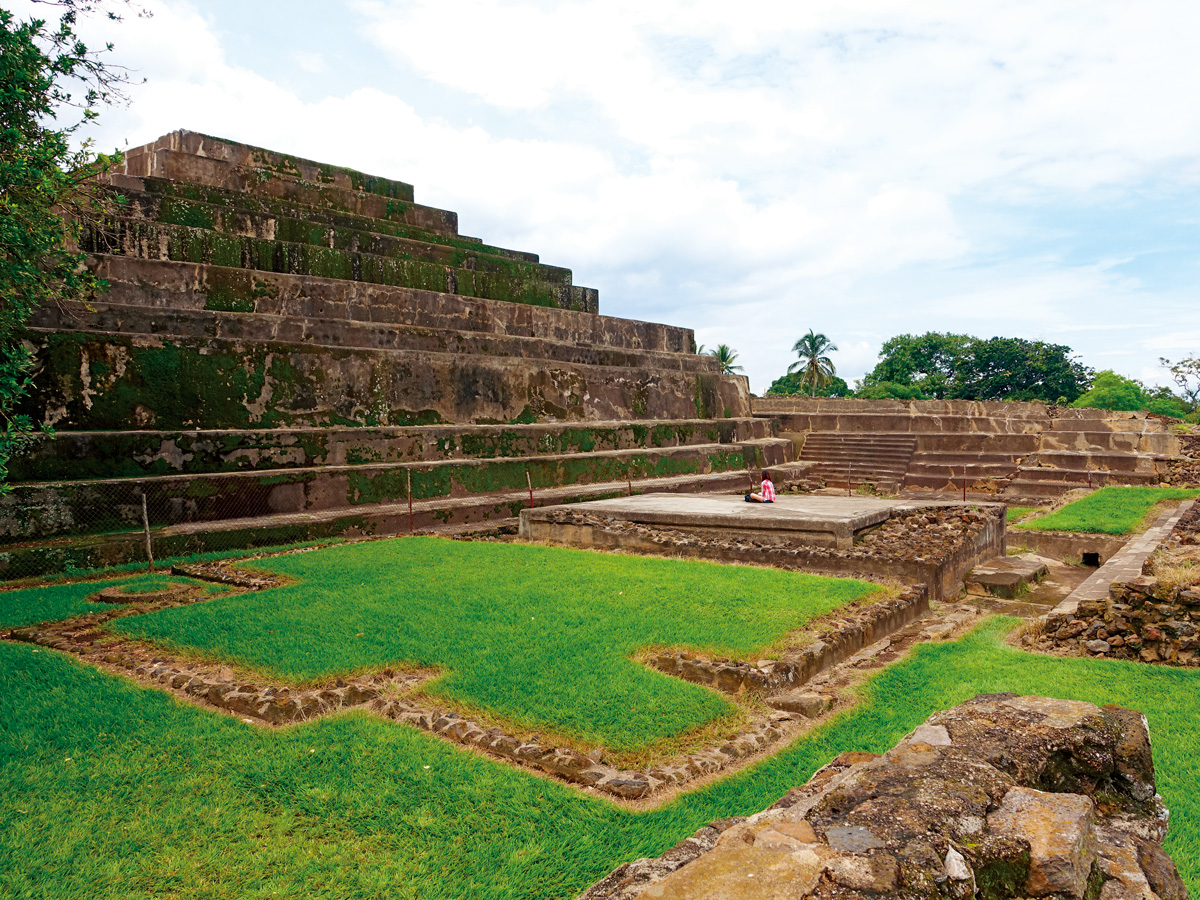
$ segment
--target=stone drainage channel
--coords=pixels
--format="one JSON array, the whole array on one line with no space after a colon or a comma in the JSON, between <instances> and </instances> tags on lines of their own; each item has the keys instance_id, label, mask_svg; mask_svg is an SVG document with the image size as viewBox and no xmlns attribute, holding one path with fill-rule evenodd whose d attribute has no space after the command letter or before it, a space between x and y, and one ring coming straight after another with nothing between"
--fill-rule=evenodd
<instances>
[{"instance_id":1,"label":"stone drainage channel","mask_svg":"<svg viewBox=\"0 0 1200 900\"><path fill-rule=\"evenodd\" d=\"M547 775L627 801L641 801L761 757L798 735L829 710L848 704L848 690L871 672L895 660L916 641L948 639L965 630L980 613L969 605L943 604L931 613L923 588L909 588L899 596L842 610L837 620L825 621L817 639L758 665L732 660L704 660L691 655L662 653L646 661L659 670L736 695L759 693L768 707L732 738L644 770L622 770L606 764L599 750L587 754L510 734L497 727L486 727L455 712L430 707L405 696L438 674L431 669L401 672L390 669L307 688L271 685L251 677L239 677L230 667L168 656L139 642L116 637L103 628L112 619L207 600L199 585L179 585L158 593L125 593L109 588L94 597L108 608L64 621L8 630L1 637L65 652L98 667L171 692L178 697L235 715L247 722L279 727L358 707ZM275 579L214 564L176 567L172 574L227 585L236 592L262 590L281 584Z\"/></svg>"}]
</instances>

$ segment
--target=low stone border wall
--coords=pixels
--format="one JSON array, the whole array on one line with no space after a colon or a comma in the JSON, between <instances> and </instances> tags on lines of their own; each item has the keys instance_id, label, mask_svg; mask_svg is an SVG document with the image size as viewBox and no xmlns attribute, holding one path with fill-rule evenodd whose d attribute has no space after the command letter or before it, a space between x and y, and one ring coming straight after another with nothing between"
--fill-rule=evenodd
<instances>
[{"instance_id":1,"label":"low stone border wall","mask_svg":"<svg viewBox=\"0 0 1200 900\"><path fill-rule=\"evenodd\" d=\"M1102 564L1118 553L1129 540L1130 536L1060 532L1041 532L1013 529L1008 533L1008 545L1015 547L1027 547L1030 551L1049 558L1062 560L1071 559L1082 559L1085 553L1096 553L1098 564Z\"/></svg>"},{"instance_id":2,"label":"low stone border wall","mask_svg":"<svg viewBox=\"0 0 1200 900\"><path fill-rule=\"evenodd\" d=\"M548 528L587 530L587 541L579 542L591 547L707 559L726 562L781 566L837 576L893 577L927 585L931 602L959 595L964 577L977 563L1005 554L1005 510L1004 506L946 503L923 506L899 506L888 520L849 549L800 545L782 546L749 539L724 539L636 523L564 507L543 517ZM549 529L534 531L534 539L558 543Z\"/></svg>"},{"instance_id":3,"label":"low stone border wall","mask_svg":"<svg viewBox=\"0 0 1200 900\"><path fill-rule=\"evenodd\" d=\"M1193 503L1181 517L1157 551L1143 563L1141 576L1112 581L1105 596L1064 603L1042 619L1040 631L1032 630L1021 637L1024 644L1039 650L1110 657L1181 666L1200 666L1200 585L1180 585L1162 582L1153 574L1157 566L1169 564L1176 558L1196 552L1189 549L1200 543L1200 503Z\"/></svg>"},{"instance_id":4,"label":"low stone border wall","mask_svg":"<svg viewBox=\"0 0 1200 900\"><path fill-rule=\"evenodd\" d=\"M694 900L741 897L850 898L869 896L963 900L1038 897L1187 899L1187 889L1162 845L1169 816L1158 795L1146 718L1136 711L1065 700L992 693L931 717L886 754L844 753L761 814L712 822L657 858L625 863L584 893L579 900L631 900L654 897Z\"/></svg>"},{"instance_id":5,"label":"low stone border wall","mask_svg":"<svg viewBox=\"0 0 1200 900\"><path fill-rule=\"evenodd\" d=\"M706 660L681 652L660 653L648 661L651 666L667 674L734 694L750 692L761 693L800 686L817 674L919 618L929 609L928 593L923 586L909 586L899 596L849 610L837 621L822 625L820 638L812 643L786 652L776 661L763 661L756 665L737 660L725 659Z\"/></svg>"}]
</instances>

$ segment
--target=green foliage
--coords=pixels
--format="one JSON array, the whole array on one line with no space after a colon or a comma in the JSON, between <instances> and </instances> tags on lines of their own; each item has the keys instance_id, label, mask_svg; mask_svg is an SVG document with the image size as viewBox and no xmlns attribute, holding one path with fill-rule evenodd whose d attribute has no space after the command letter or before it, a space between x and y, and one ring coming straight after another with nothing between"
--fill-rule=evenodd
<instances>
[{"instance_id":1,"label":"green foliage","mask_svg":"<svg viewBox=\"0 0 1200 900\"><path fill-rule=\"evenodd\" d=\"M854 393L855 397L863 399L887 399L920 400L929 399L917 385L898 384L890 381L884 381L867 385L861 383Z\"/></svg>"},{"instance_id":2,"label":"green foliage","mask_svg":"<svg viewBox=\"0 0 1200 900\"><path fill-rule=\"evenodd\" d=\"M853 396L853 392L849 386L843 379L836 375L830 376L825 383L814 391L803 384L803 373L793 372L784 375L772 382L766 392L766 396L794 396L798 395L839 398Z\"/></svg>"},{"instance_id":3,"label":"green foliage","mask_svg":"<svg viewBox=\"0 0 1200 900\"><path fill-rule=\"evenodd\" d=\"M992 619L961 641L919 646L911 656L875 675L861 692L861 701L770 758L653 810L634 812L448 744L435 736L363 714L339 716L280 730L259 729L81 665L60 654L0 643L0 787L5 797L4 828L0 828L0 894L13 897L42 896L50 883L58 899L202 895L217 900L264 895L357 898L572 898L623 861L661 853L711 820L760 812L842 751L885 751L930 715L982 693L1005 691L1123 705L1146 713L1153 736L1157 786L1173 816L1166 844L1193 896L1200 888L1200 793L1194 789L1200 746L1200 671L1097 659L1067 659L1028 654L1003 643L1012 619Z\"/></svg>"},{"instance_id":4,"label":"green foliage","mask_svg":"<svg viewBox=\"0 0 1200 900\"><path fill-rule=\"evenodd\" d=\"M1184 402L1164 388L1148 389L1139 381L1126 378L1110 370L1104 370L1096 375L1090 390L1077 399L1072 405L1078 408L1090 408L1123 411L1147 410L1155 414L1181 418L1189 412Z\"/></svg>"},{"instance_id":5,"label":"green foliage","mask_svg":"<svg viewBox=\"0 0 1200 900\"><path fill-rule=\"evenodd\" d=\"M1015 528L1036 531L1057 531L1122 535L1139 531L1157 504L1167 501L1176 501L1196 497L1200 491L1183 489L1134 486L1125 487L1109 486L1096 491L1045 516L1021 523Z\"/></svg>"},{"instance_id":6,"label":"green foliage","mask_svg":"<svg viewBox=\"0 0 1200 900\"><path fill-rule=\"evenodd\" d=\"M1165 358L1160 358L1160 364L1168 369L1171 373L1172 377L1179 389L1183 404L1191 411L1196 411L1200 403L1200 358L1194 355L1182 359L1174 363Z\"/></svg>"},{"instance_id":7,"label":"green foliage","mask_svg":"<svg viewBox=\"0 0 1200 900\"><path fill-rule=\"evenodd\" d=\"M858 396L866 396L863 391L876 386L891 384L916 387L924 396L939 399L1041 401L1049 403L1074 400L1087 388L1092 371L1072 359L1070 347L1016 338L994 337L986 340L967 335L930 332L922 335L898 335L883 344L877 366L863 378Z\"/></svg>"},{"instance_id":8,"label":"green foliage","mask_svg":"<svg viewBox=\"0 0 1200 900\"><path fill-rule=\"evenodd\" d=\"M428 691L492 711L526 728L543 728L620 750L635 749L732 713L734 707L718 693L663 675L629 659L644 646L685 646L719 655L755 654L805 622L874 590L861 582L816 577L768 569L617 556L546 547L454 542L431 538L402 538L267 559L257 566L299 580L292 586L119 621L119 631L194 649L292 679L311 680L404 662L441 667L447 671Z\"/></svg>"},{"instance_id":9,"label":"green foliage","mask_svg":"<svg viewBox=\"0 0 1200 900\"><path fill-rule=\"evenodd\" d=\"M54 27L39 19L20 21L8 10L0 9L0 482L6 477L8 458L28 448L39 437L31 416L14 412L29 388L33 356L21 342L22 328L38 304L84 299L103 284L82 266L83 256L70 245L80 235L80 222L99 215L102 206L91 180L117 158L93 155L87 142L74 152L69 143L79 128L96 117L98 107L118 97L124 74L108 67L73 33L79 13L94 12L101 4L88 0L65 0L47 5L58 7L61 16ZM61 124L76 115L75 124Z\"/></svg>"},{"instance_id":10,"label":"green foliage","mask_svg":"<svg viewBox=\"0 0 1200 900\"><path fill-rule=\"evenodd\" d=\"M1006 519L1007 523L1011 524L1016 522L1032 513L1038 509L1037 507L1023 506L1009 506L1006 510Z\"/></svg>"},{"instance_id":11,"label":"green foliage","mask_svg":"<svg viewBox=\"0 0 1200 900\"><path fill-rule=\"evenodd\" d=\"M835 366L826 354L839 349L823 334L817 334L811 328L808 333L796 341L792 349L799 359L788 367L788 375L799 371L802 390L812 396L816 396L818 392L826 386L836 374Z\"/></svg>"}]
</instances>

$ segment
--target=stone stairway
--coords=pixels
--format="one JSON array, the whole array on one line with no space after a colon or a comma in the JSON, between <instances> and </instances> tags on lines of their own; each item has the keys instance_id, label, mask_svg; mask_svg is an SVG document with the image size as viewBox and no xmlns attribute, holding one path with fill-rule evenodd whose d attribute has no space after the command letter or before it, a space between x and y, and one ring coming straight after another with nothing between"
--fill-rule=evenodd
<instances>
[{"instance_id":1,"label":"stone stairway","mask_svg":"<svg viewBox=\"0 0 1200 900\"><path fill-rule=\"evenodd\" d=\"M819 475L828 487L850 487L867 484L882 492L893 493L902 485L916 446L916 440L911 435L858 433L812 432L805 437L798 461L807 465L809 474Z\"/></svg>"},{"instance_id":2,"label":"stone stairway","mask_svg":"<svg viewBox=\"0 0 1200 900\"><path fill-rule=\"evenodd\" d=\"M1053 498L1072 488L1109 483L1133 484L1157 482L1167 461L1180 455L1178 439L1159 421L1142 414L1080 409L1050 409L1039 403L952 401L869 401L814 398L767 398L754 400L754 415L776 419L780 436L789 436L806 448L800 460L809 459L808 440L819 439L812 460L830 453L820 443L828 433L858 441L876 440L877 436L908 437L917 442L902 482L906 492L959 492L965 479L968 493L978 496L1002 494L1007 500Z\"/></svg>"}]
</instances>

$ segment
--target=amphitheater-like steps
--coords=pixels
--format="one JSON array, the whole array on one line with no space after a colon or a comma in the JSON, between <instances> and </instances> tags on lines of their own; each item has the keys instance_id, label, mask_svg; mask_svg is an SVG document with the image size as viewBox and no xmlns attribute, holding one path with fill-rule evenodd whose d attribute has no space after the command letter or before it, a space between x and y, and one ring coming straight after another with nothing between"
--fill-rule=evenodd
<instances>
[{"instance_id":1,"label":"amphitheater-like steps","mask_svg":"<svg viewBox=\"0 0 1200 900\"><path fill-rule=\"evenodd\" d=\"M871 484L882 490L894 491L901 487L917 443L911 435L899 434L827 433L815 432L807 435L799 458L799 462L811 464L811 472L823 478L828 487L847 487L860 484Z\"/></svg>"}]
</instances>

